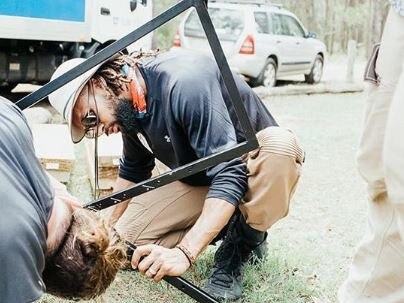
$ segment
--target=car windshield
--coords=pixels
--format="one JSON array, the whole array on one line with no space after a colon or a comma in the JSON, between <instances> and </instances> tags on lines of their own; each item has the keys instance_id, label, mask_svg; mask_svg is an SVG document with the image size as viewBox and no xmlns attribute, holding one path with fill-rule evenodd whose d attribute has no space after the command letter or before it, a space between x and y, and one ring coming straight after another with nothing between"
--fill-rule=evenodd
<instances>
[{"instance_id":1,"label":"car windshield","mask_svg":"<svg viewBox=\"0 0 404 303\"><path fill-rule=\"evenodd\" d=\"M221 8L209 8L208 10L214 26L218 36L220 40L232 41L236 41L241 34L244 28L244 13L238 10ZM184 36L206 38L205 34L196 11L193 11L186 20L184 30Z\"/></svg>"}]
</instances>

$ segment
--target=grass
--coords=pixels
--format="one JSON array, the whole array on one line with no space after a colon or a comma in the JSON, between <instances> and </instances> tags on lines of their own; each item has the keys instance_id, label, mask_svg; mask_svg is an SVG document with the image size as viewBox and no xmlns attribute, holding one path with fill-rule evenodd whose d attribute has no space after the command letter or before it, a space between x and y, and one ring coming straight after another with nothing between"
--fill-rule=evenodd
<instances>
[{"instance_id":1,"label":"grass","mask_svg":"<svg viewBox=\"0 0 404 303\"><path fill-rule=\"evenodd\" d=\"M276 303L306 303L315 302L316 293L316 288L309 277L304 274L304 270L300 268L295 262L291 262L283 257L279 252L270 252L266 259L254 265L249 264L245 269L243 278L244 294L241 302L250 303L267 303L271 302ZM147 303L168 302L190 303L194 301L173 287L164 282L157 284L146 279L141 275L132 271L121 271L114 282L105 295L93 302ZM201 286L208 276L212 265L215 248L211 246L202 256L195 265L184 277L197 285ZM40 302L44 303L69 302L46 295Z\"/></svg>"}]
</instances>

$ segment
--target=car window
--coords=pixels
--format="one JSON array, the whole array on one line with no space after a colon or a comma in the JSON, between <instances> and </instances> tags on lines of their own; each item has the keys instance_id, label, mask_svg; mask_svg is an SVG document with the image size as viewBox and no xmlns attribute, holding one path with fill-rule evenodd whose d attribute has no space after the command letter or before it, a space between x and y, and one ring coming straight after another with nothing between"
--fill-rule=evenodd
<instances>
[{"instance_id":1,"label":"car window","mask_svg":"<svg viewBox=\"0 0 404 303\"><path fill-rule=\"evenodd\" d=\"M257 32L260 33L264 34L268 34L270 33L268 16L266 12L255 12L254 15L256 27Z\"/></svg>"},{"instance_id":2,"label":"car window","mask_svg":"<svg viewBox=\"0 0 404 303\"><path fill-rule=\"evenodd\" d=\"M244 12L239 10L220 8L209 8L208 11L218 36L220 40L236 41L239 37L244 29ZM185 22L184 29L184 35L192 37L206 37L198 16L196 11L194 10L189 16Z\"/></svg>"},{"instance_id":3,"label":"car window","mask_svg":"<svg viewBox=\"0 0 404 303\"><path fill-rule=\"evenodd\" d=\"M277 35L281 35L285 34L283 32L281 16L278 14L272 14L271 17L271 34Z\"/></svg>"},{"instance_id":4,"label":"car window","mask_svg":"<svg viewBox=\"0 0 404 303\"><path fill-rule=\"evenodd\" d=\"M285 32L284 34L286 35L298 37L303 37L305 36L305 32L295 18L286 15L282 15L282 23L285 28Z\"/></svg>"}]
</instances>

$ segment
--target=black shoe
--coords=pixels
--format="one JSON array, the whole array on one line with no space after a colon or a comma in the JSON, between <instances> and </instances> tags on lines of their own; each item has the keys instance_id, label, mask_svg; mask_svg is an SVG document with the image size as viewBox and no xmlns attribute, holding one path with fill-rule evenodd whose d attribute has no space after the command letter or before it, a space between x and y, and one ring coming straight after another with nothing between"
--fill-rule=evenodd
<instances>
[{"instance_id":1,"label":"black shoe","mask_svg":"<svg viewBox=\"0 0 404 303\"><path fill-rule=\"evenodd\" d=\"M254 264L256 264L262 260L264 260L268 254L268 248L266 240L267 234L266 232L265 235L265 240L255 248L253 249L252 253L249 258L249 261L253 263Z\"/></svg>"},{"instance_id":2,"label":"black shoe","mask_svg":"<svg viewBox=\"0 0 404 303\"><path fill-rule=\"evenodd\" d=\"M237 300L241 298L242 293L241 274L241 270L244 264L251 258L253 250L257 248L257 258L263 257L262 248L258 249L259 246L265 247L266 233L251 228L245 221L242 215L238 214L231 224L225 238L216 252L214 259L214 266L211 274L203 289L218 300Z\"/></svg>"},{"instance_id":3,"label":"black shoe","mask_svg":"<svg viewBox=\"0 0 404 303\"><path fill-rule=\"evenodd\" d=\"M240 273L236 274L236 273L231 274L222 268L214 268L210 277L202 289L213 297L220 302L227 300L228 301L235 301L241 298L242 292L241 277Z\"/></svg>"}]
</instances>

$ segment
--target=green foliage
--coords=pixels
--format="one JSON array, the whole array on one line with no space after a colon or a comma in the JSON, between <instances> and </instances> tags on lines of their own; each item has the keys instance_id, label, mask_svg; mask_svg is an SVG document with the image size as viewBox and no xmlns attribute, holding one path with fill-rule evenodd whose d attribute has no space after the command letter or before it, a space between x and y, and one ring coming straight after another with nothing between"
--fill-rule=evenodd
<instances>
[{"instance_id":1,"label":"green foliage","mask_svg":"<svg viewBox=\"0 0 404 303\"><path fill-rule=\"evenodd\" d=\"M377 23L376 30L372 30L371 25L375 24L375 20L384 20L388 9L388 0L381 4L373 0L278 0L278 2L298 16L310 32L311 31L316 32L318 37L326 43L329 52L340 51L345 52L348 40L353 39L365 48L370 48L373 41L379 41L382 30L383 22Z\"/></svg>"},{"instance_id":2,"label":"green foliage","mask_svg":"<svg viewBox=\"0 0 404 303\"><path fill-rule=\"evenodd\" d=\"M181 15L180 15L159 28L155 32L153 40L153 48L165 49L169 49L172 45L177 28L179 23L181 19ZM153 12L154 17L163 12L178 2L174 0L161 0L157 1L153 1L154 9L153 7L154 14Z\"/></svg>"}]
</instances>

